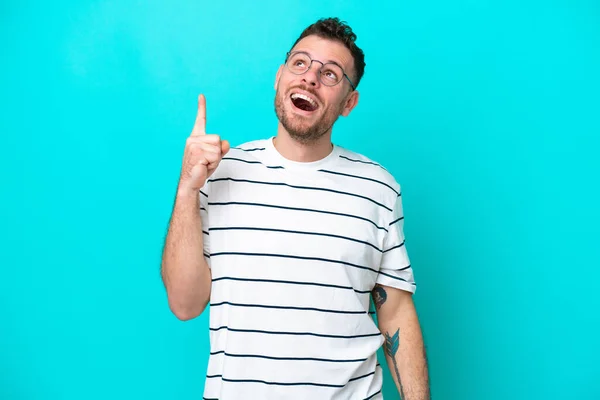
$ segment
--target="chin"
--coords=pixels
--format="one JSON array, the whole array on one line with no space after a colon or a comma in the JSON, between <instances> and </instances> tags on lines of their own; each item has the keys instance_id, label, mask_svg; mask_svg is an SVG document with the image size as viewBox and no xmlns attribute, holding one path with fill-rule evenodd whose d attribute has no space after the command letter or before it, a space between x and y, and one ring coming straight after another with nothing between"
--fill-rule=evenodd
<instances>
[{"instance_id":1,"label":"chin","mask_svg":"<svg viewBox=\"0 0 600 400\"><path fill-rule=\"evenodd\" d=\"M324 136L328 130L321 124L316 122L308 123L309 122L302 123L297 120L285 120L281 123L288 133L290 137L299 142L305 144L307 144L315 142Z\"/></svg>"},{"instance_id":2,"label":"chin","mask_svg":"<svg viewBox=\"0 0 600 400\"><path fill-rule=\"evenodd\" d=\"M282 124L286 130L292 137L301 138L308 138L314 136L315 129L317 124L311 123L300 123L297 121L292 121L288 120L286 121L282 121Z\"/></svg>"},{"instance_id":3,"label":"chin","mask_svg":"<svg viewBox=\"0 0 600 400\"><path fill-rule=\"evenodd\" d=\"M284 129L288 132L289 136L295 140L306 144L311 143L319 139L327 133L330 127L324 120L321 108L311 112L300 109L294 105L291 101L276 97L275 109L277 117Z\"/></svg>"}]
</instances>

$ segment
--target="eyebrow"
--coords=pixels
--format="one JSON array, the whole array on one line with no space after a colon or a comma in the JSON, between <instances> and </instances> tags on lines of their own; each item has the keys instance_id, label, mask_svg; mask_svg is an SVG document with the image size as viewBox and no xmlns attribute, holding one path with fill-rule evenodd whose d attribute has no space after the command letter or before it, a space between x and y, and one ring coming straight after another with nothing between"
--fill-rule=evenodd
<instances>
[{"instance_id":1,"label":"eyebrow","mask_svg":"<svg viewBox=\"0 0 600 400\"><path fill-rule=\"evenodd\" d=\"M331 60L326 60L325 63L330 63L334 64L338 66L343 70L345 71L345 69L341 64L334 60L333 60L329 59ZM312 54L305 50L296 50L291 53L304 53L308 55L312 60L313 58Z\"/></svg>"}]
</instances>

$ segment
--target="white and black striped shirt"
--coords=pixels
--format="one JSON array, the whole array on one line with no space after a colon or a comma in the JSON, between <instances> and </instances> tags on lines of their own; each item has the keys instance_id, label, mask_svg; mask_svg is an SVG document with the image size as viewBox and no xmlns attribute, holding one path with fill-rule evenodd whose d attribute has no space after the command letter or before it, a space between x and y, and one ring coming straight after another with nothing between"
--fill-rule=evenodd
<instances>
[{"instance_id":1,"label":"white and black striped shirt","mask_svg":"<svg viewBox=\"0 0 600 400\"><path fill-rule=\"evenodd\" d=\"M400 185L383 167L361 155L336 146L327 158L311 163L292 162L279 155L270 138L246 143L230 150L200 193L205 252L212 274L212 286L210 302L210 355L203 399L362 399L381 399L382 373L376 353L384 341L370 313L370 293L376 283L414 292L416 287L404 240Z\"/></svg>"}]
</instances>

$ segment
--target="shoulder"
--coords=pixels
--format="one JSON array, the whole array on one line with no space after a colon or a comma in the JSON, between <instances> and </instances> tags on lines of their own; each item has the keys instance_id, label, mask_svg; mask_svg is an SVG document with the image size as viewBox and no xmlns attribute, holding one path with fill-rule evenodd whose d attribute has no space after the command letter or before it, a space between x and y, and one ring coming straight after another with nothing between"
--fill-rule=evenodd
<instances>
[{"instance_id":1,"label":"shoulder","mask_svg":"<svg viewBox=\"0 0 600 400\"><path fill-rule=\"evenodd\" d=\"M255 140L247 141L231 147L230 150L232 152L246 152L266 150L267 139L257 139Z\"/></svg>"},{"instance_id":2,"label":"shoulder","mask_svg":"<svg viewBox=\"0 0 600 400\"><path fill-rule=\"evenodd\" d=\"M251 162L263 161L265 151L267 148L267 139L258 139L256 140L247 141L236 145L232 145L229 151L223 158L223 163L227 164L233 161L247 160L255 160Z\"/></svg>"},{"instance_id":3,"label":"shoulder","mask_svg":"<svg viewBox=\"0 0 600 400\"><path fill-rule=\"evenodd\" d=\"M339 164L341 168L351 174L360 176L368 180L374 180L394 190L396 194L400 194L401 186L395 176L383 165L379 162L358 152L341 147L338 146L339 150Z\"/></svg>"},{"instance_id":4,"label":"shoulder","mask_svg":"<svg viewBox=\"0 0 600 400\"><path fill-rule=\"evenodd\" d=\"M222 158L215 172L210 180L221 180L233 177L239 175L240 171L245 171L250 165L257 164L262 164L267 143L266 139L258 139L244 142L239 144L231 145L229 150Z\"/></svg>"}]
</instances>

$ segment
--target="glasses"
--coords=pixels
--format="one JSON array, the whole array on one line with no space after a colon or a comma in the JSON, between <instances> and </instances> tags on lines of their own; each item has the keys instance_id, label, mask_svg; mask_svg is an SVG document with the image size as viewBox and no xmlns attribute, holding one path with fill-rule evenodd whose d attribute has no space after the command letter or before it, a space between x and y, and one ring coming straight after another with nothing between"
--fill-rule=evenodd
<instances>
[{"instance_id":1,"label":"glasses","mask_svg":"<svg viewBox=\"0 0 600 400\"><path fill-rule=\"evenodd\" d=\"M300 75L306 73L311 67L313 61L315 61L323 65L318 69L318 78L321 83L326 86L336 86L345 77L354 91L355 87L351 80L341 67L336 63L331 62L327 63L324 63L318 60L314 60L305 52L298 52L292 53L288 52L287 55L285 65L293 74Z\"/></svg>"}]
</instances>

